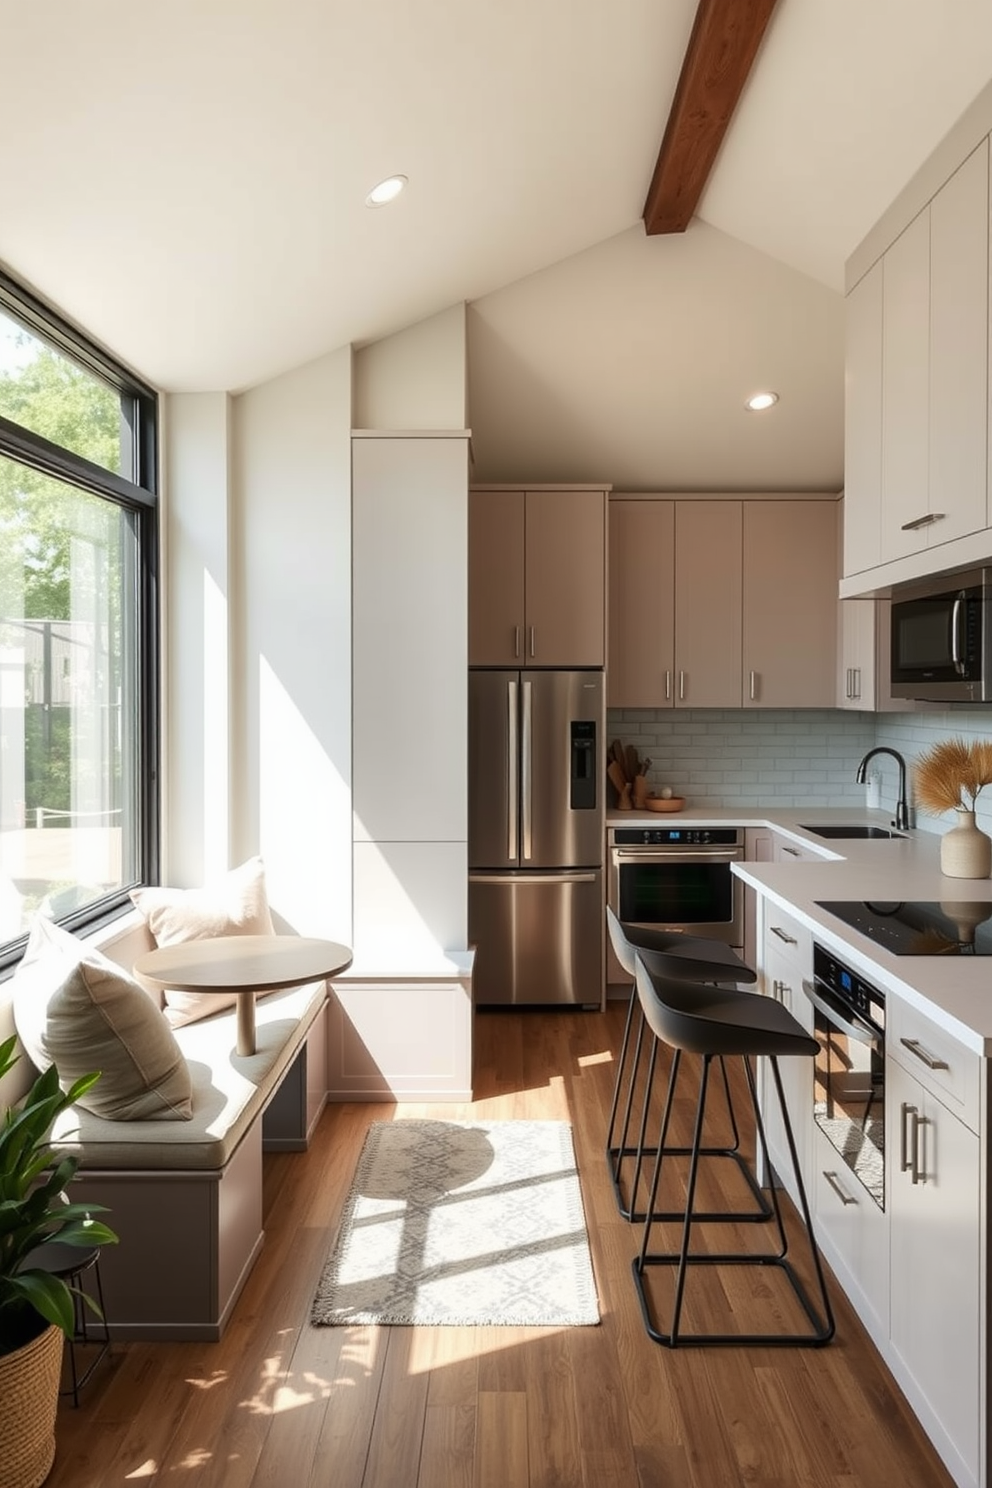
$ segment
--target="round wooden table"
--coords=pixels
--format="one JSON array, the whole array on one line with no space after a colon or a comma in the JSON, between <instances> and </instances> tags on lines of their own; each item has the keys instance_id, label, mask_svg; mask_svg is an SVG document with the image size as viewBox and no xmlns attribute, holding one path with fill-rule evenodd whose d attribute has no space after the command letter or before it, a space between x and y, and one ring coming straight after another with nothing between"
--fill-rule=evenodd
<instances>
[{"instance_id":1,"label":"round wooden table","mask_svg":"<svg viewBox=\"0 0 992 1488\"><path fill-rule=\"evenodd\" d=\"M237 994L237 1054L248 1055L256 1052L255 993L290 987L338 974L351 964L352 954L350 947L328 940L287 935L236 935L205 938L159 948L139 956L134 963L135 974L161 986L194 991Z\"/></svg>"}]
</instances>

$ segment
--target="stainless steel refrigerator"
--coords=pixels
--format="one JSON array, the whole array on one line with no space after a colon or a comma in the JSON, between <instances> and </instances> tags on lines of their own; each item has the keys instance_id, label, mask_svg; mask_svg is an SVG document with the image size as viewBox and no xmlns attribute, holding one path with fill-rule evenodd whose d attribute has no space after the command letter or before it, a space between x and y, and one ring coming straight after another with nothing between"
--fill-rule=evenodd
<instances>
[{"instance_id":1,"label":"stainless steel refrigerator","mask_svg":"<svg viewBox=\"0 0 992 1488\"><path fill-rule=\"evenodd\" d=\"M604 968L605 678L600 671L473 670L469 678L469 940L476 948L473 982L476 1004L602 1004Z\"/></svg>"}]
</instances>

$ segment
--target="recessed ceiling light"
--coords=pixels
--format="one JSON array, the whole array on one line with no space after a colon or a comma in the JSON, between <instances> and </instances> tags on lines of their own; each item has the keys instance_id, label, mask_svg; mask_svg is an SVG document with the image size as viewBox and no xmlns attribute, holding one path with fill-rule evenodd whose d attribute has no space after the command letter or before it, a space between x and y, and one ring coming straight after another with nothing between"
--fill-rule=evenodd
<instances>
[{"instance_id":1,"label":"recessed ceiling light","mask_svg":"<svg viewBox=\"0 0 992 1488\"><path fill-rule=\"evenodd\" d=\"M746 407L752 411L761 411L772 407L779 399L779 395L773 391L763 391L754 394L746 400Z\"/></svg>"},{"instance_id":2,"label":"recessed ceiling light","mask_svg":"<svg viewBox=\"0 0 992 1488\"><path fill-rule=\"evenodd\" d=\"M365 200L366 207L377 207L387 204L395 199L402 191L409 179L403 174L396 174L385 179L376 185L368 194Z\"/></svg>"}]
</instances>

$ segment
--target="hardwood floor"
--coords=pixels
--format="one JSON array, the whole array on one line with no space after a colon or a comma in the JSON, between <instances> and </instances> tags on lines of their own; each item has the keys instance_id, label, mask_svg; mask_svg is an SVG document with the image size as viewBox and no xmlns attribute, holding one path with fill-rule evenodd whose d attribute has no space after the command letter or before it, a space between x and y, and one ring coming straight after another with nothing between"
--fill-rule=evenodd
<instances>
[{"instance_id":1,"label":"hardwood floor","mask_svg":"<svg viewBox=\"0 0 992 1488\"><path fill-rule=\"evenodd\" d=\"M117 1344L84 1390L79 1410L60 1404L57 1457L48 1488L119 1488L167 1483L182 1488L446 1488L809 1488L951 1488L951 1480L840 1293L832 1287L838 1335L826 1349L663 1349L645 1337L629 1271L639 1234L618 1217L602 1149L624 1009L613 1003L605 1014L481 1012L476 1025L476 1100L469 1106L336 1105L326 1110L310 1152L266 1159L266 1245L220 1344ZM602 1313L601 1326L565 1329L311 1327L308 1310L369 1122L395 1115L459 1119L566 1119L572 1121ZM759 1301L770 1306L763 1273L750 1272ZM737 1226L741 1242L765 1226ZM734 1305L751 1300L735 1282Z\"/></svg>"}]
</instances>

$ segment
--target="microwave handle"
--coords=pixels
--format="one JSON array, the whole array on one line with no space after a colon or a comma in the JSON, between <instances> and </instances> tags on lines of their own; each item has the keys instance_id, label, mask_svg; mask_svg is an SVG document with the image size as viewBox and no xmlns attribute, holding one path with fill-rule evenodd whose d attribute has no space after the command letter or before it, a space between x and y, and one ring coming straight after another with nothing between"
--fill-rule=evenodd
<instances>
[{"instance_id":1,"label":"microwave handle","mask_svg":"<svg viewBox=\"0 0 992 1488\"><path fill-rule=\"evenodd\" d=\"M870 1045L876 1044L880 1041L878 1033L852 1010L847 1008L843 1015L832 999L828 1000L805 977L802 982L803 991L813 1006L825 1016L830 1024L840 1031L847 1034L858 1042Z\"/></svg>"},{"instance_id":2,"label":"microwave handle","mask_svg":"<svg viewBox=\"0 0 992 1488\"><path fill-rule=\"evenodd\" d=\"M951 631L951 652L953 665L958 675L963 675L965 671L965 665L963 660L959 643L960 637L960 621L965 601L965 593L962 589L955 599L952 607L950 627Z\"/></svg>"}]
</instances>

